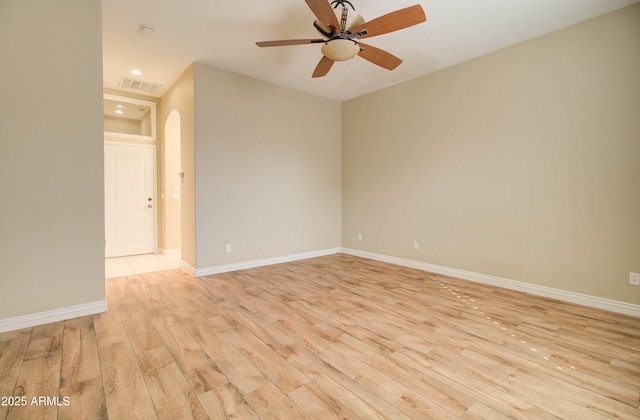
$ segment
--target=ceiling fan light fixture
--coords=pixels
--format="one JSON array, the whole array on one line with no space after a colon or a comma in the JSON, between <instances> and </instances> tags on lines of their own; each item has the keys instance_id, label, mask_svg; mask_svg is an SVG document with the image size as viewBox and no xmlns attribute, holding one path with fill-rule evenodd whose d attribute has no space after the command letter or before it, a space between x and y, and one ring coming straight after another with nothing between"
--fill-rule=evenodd
<instances>
[{"instance_id":1,"label":"ceiling fan light fixture","mask_svg":"<svg viewBox=\"0 0 640 420\"><path fill-rule=\"evenodd\" d=\"M324 56L334 61L345 61L353 58L360 53L360 48L355 40L343 39L334 39L327 42L321 47L321 51Z\"/></svg>"},{"instance_id":2,"label":"ceiling fan light fixture","mask_svg":"<svg viewBox=\"0 0 640 420\"><path fill-rule=\"evenodd\" d=\"M422 7L418 4L388 13L365 23L364 19L353 9L353 5L347 0L334 0L329 3L324 0L305 0L307 4L317 19L314 23L314 27L323 35L324 39L290 39L256 42L258 47L269 47L310 44L323 44L321 50L323 55L312 74L313 78L322 77L326 75L336 61L345 61L353 58L357 55L366 60L378 66L388 70L392 70L402 63L401 59L381 49L359 42L359 38L372 37L397 31L426 21L426 16ZM350 12L346 6L350 6L354 12ZM342 6L341 10L337 9Z\"/></svg>"}]
</instances>

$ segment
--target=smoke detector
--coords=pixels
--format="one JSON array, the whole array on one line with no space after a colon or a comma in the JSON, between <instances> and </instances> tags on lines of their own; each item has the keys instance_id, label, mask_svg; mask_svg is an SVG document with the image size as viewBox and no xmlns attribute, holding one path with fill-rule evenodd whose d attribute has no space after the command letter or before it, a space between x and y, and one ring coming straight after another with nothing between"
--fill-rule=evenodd
<instances>
[{"instance_id":1,"label":"smoke detector","mask_svg":"<svg viewBox=\"0 0 640 420\"><path fill-rule=\"evenodd\" d=\"M138 31L144 34L150 34L154 32L155 31L154 28L148 25L141 25L138 27Z\"/></svg>"}]
</instances>

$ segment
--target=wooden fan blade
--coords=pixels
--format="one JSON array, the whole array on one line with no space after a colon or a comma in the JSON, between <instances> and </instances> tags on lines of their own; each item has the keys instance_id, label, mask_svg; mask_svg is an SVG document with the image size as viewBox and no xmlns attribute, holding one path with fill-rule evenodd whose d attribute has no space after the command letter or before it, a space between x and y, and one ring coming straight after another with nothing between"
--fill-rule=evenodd
<instances>
[{"instance_id":1,"label":"wooden fan blade","mask_svg":"<svg viewBox=\"0 0 640 420\"><path fill-rule=\"evenodd\" d=\"M334 64L334 61L324 56L322 58L316 67L312 76L313 78L322 77L326 75Z\"/></svg>"},{"instance_id":2,"label":"wooden fan blade","mask_svg":"<svg viewBox=\"0 0 640 420\"><path fill-rule=\"evenodd\" d=\"M323 39L292 39L290 40L282 40L268 41L256 42L256 45L260 47L267 47L282 46L297 45L317 43L321 43L326 41Z\"/></svg>"},{"instance_id":3,"label":"wooden fan blade","mask_svg":"<svg viewBox=\"0 0 640 420\"><path fill-rule=\"evenodd\" d=\"M327 0L305 0L307 4L319 21L327 26L331 25L338 29L341 27L336 16L333 9L330 4Z\"/></svg>"},{"instance_id":4,"label":"wooden fan blade","mask_svg":"<svg viewBox=\"0 0 640 420\"><path fill-rule=\"evenodd\" d=\"M402 60L395 56L385 51L375 47L358 42L358 44L362 49L359 54L359 56L374 64L375 64L388 70L392 70L399 66L402 62Z\"/></svg>"},{"instance_id":5,"label":"wooden fan blade","mask_svg":"<svg viewBox=\"0 0 640 420\"><path fill-rule=\"evenodd\" d=\"M351 30L353 34L365 30L368 32L364 35L360 36L359 39L363 38L370 37L392 32L406 28L426 21L426 17L424 11L420 5L416 5L395 11L372 20Z\"/></svg>"}]
</instances>

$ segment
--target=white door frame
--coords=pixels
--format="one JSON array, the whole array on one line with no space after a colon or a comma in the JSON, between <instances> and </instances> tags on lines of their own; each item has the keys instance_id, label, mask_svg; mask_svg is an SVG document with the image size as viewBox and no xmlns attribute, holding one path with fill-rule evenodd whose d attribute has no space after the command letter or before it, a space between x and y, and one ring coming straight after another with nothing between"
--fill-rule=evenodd
<instances>
[{"instance_id":1,"label":"white door frame","mask_svg":"<svg viewBox=\"0 0 640 420\"><path fill-rule=\"evenodd\" d=\"M157 179L157 149L155 144L139 143L108 140L104 140L104 146L110 145L121 146L137 147L151 149L153 156L153 191L155 199L153 202L153 234L154 236L153 241L154 253L157 253L158 249L158 207L160 200L158 196ZM104 178L103 181L103 213L105 210L105 205L106 201L104 187ZM106 220L105 219L105 225L102 229L106 229ZM106 240L105 245L106 247Z\"/></svg>"}]
</instances>

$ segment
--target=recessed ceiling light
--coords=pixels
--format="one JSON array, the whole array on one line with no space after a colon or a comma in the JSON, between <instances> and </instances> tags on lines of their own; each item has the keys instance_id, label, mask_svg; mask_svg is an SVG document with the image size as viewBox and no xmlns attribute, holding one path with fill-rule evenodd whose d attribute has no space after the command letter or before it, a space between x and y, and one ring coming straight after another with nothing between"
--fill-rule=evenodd
<instances>
[{"instance_id":1,"label":"recessed ceiling light","mask_svg":"<svg viewBox=\"0 0 640 420\"><path fill-rule=\"evenodd\" d=\"M117 114L121 114L125 113L121 110L119 109L114 112Z\"/></svg>"},{"instance_id":2,"label":"recessed ceiling light","mask_svg":"<svg viewBox=\"0 0 640 420\"><path fill-rule=\"evenodd\" d=\"M130 70L130 72L132 75L138 76L142 76L143 74L143 72L137 69L134 69Z\"/></svg>"},{"instance_id":3,"label":"recessed ceiling light","mask_svg":"<svg viewBox=\"0 0 640 420\"><path fill-rule=\"evenodd\" d=\"M139 32L143 33L144 34L150 34L154 32L154 28L148 25L140 25L138 28Z\"/></svg>"}]
</instances>

